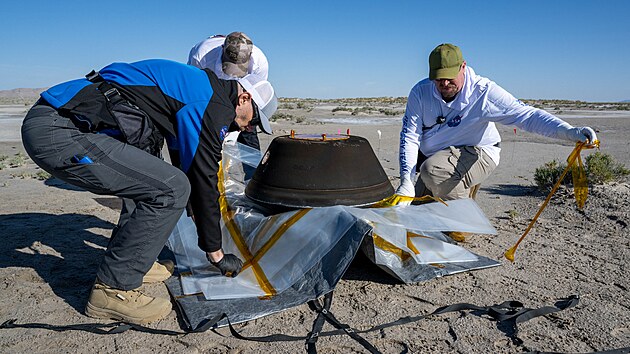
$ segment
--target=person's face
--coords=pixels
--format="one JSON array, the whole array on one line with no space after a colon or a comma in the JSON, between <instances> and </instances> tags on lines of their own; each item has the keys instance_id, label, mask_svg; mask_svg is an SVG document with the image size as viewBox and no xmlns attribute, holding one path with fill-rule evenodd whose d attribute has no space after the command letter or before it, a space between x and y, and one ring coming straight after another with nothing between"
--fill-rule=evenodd
<instances>
[{"instance_id":1,"label":"person's face","mask_svg":"<svg viewBox=\"0 0 630 354\"><path fill-rule=\"evenodd\" d=\"M237 125L241 131L251 131L256 128L250 125L250 124L254 115L254 108L252 104L252 98L250 93L244 91L239 94L238 100L238 104L235 109L236 115L234 120Z\"/></svg>"},{"instance_id":2,"label":"person's face","mask_svg":"<svg viewBox=\"0 0 630 354\"><path fill-rule=\"evenodd\" d=\"M435 84L443 99L447 102L452 101L455 97L461 90L464 84L465 78L465 69L466 63L464 62L461 66L459 71L456 77L452 79L439 79L432 80Z\"/></svg>"}]
</instances>

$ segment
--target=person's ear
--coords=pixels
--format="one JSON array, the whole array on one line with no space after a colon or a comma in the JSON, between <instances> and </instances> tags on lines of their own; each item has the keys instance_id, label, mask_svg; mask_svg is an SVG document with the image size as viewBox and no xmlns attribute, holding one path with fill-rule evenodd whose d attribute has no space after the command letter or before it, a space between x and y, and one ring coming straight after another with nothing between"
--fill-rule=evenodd
<instances>
[{"instance_id":1,"label":"person's ear","mask_svg":"<svg viewBox=\"0 0 630 354\"><path fill-rule=\"evenodd\" d=\"M238 99L239 105L242 105L249 101L252 98L250 93L246 92L242 92L239 96Z\"/></svg>"}]
</instances>

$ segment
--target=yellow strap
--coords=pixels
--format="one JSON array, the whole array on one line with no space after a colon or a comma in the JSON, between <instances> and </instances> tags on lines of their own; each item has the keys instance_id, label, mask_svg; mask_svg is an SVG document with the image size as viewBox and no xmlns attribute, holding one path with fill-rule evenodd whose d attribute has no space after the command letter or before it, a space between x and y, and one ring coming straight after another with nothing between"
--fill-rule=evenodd
<instances>
[{"instance_id":1,"label":"yellow strap","mask_svg":"<svg viewBox=\"0 0 630 354\"><path fill-rule=\"evenodd\" d=\"M374 245L378 248L391 253L399 257L403 261L405 261L412 256L411 255L386 240L375 233L372 234Z\"/></svg>"},{"instance_id":2,"label":"yellow strap","mask_svg":"<svg viewBox=\"0 0 630 354\"><path fill-rule=\"evenodd\" d=\"M253 262L254 257L249 250L245 241L234 219L235 212L229 207L225 193L224 179L222 161L219 165L218 178L218 187L220 194L219 200L222 217L232 239L242 255L245 259L245 263L250 263L255 276L261 289L265 292L266 296L271 296L276 294L277 292L267 278L262 269L255 261Z\"/></svg>"},{"instance_id":3,"label":"yellow strap","mask_svg":"<svg viewBox=\"0 0 630 354\"><path fill-rule=\"evenodd\" d=\"M580 154L577 157L577 164L573 164L572 172L572 176L574 189L574 193L577 205L580 210L584 207L588 194L588 186L587 179L582 160Z\"/></svg>"},{"instance_id":4,"label":"yellow strap","mask_svg":"<svg viewBox=\"0 0 630 354\"><path fill-rule=\"evenodd\" d=\"M300 209L276 230L269 240L263 245L253 258L244 263L243 269L247 268L251 265L256 264L265 254L279 239L290 227L298 221L312 209Z\"/></svg>"},{"instance_id":5,"label":"yellow strap","mask_svg":"<svg viewBox=\"0 0 630 354\"><path fill-rule=\"evenodd\" d=\"M402 202L414 202L412 201L424 202L437 201L447 205L441 198L430 196L414 197L404 196L396 194L391 196L374 203L368 206L368 207L372 208L376 208L389 207L397 205Z\"/></svg>"},{"instance_id":6,"label":"yellow strap","mask_svg":"<svg viewBox=\"0 0 630 354\"><path fill-rule=\"evenodd\" d=\"M599 148L600 141L596 140L593 144L589 145L583 142L576 143L576 146L567 159L568 165L565 169L540 208L528 226L523 234L514 245L508 250L504 254L505 257L512 262L514 261L514 256L517 248L521 242L529 232L548 203L562 182L568 172L573 166L578 158L580 161L580 167L582 171L577 173L584 173L581 163L580 153L583 148L591 149L595 147ZM576 190L576 198L579 208L580 206L580 201L585 202L588 189L579 189L580 197L578 198ZM585 183L586 175L578 178L585 180L579 182L581 183ZM583 188L583 185L581 184L579 188Z\"/></svg>"},{"instance_id":7,"label":"yellow strap","mask_svg":"<svg viewBox=\"0 0 630 354\"><path fill-rule=\"evenodd\" d=\"M411 257L409 253L396 246L375 233L374 232L372 236L374 241L374 245L380 249L387 251L394 254L404 261ZM429 237L407 231L407 240L406 244L409 249L416 255L421 253L415 246L411 241L411 238L417 237L422 238L429 238Z\"/></svg>"}]
</instances>

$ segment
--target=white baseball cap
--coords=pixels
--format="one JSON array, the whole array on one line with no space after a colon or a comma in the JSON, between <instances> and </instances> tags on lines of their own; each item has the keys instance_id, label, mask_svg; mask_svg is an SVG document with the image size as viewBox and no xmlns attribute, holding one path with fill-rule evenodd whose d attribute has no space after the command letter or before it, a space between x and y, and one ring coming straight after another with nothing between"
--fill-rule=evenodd
<instances>
[{"instance_id":1,"label":"white baseball cap","mask_svg":"<svg viewBox=\"0 0 630 354\"><path fill-rule=\"evenodd\" d=\"M258 117L260 121L258 124L263 132L268 134L272 134L272 130L269 121L269 119L277 109L278 105L277 97L271 84L266 80L255 74L249 74L237 80L245 90L252 95L253 100L257 109Z\"/></svg>"}]
</instances>

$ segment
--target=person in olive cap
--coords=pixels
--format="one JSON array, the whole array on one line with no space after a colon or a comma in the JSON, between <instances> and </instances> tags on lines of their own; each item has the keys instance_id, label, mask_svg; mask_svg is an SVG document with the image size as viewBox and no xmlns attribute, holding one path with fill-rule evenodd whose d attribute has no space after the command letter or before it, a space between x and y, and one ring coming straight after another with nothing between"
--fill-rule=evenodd
<instances>
[{"instance_id":1,"label":"person in olive cap","mask_svg":"<svg viewBox=\"0 0 630 354\"><path fill-rule=\"evenodd\" d=\"M499 163L501 138L495 124L513 125L527 131L574 142L593 142L597 140L595 131L589 127L574 127L546 111L524 104L494 82L477 74L465 61L459 48L452 44L440 44L429 55L429 78L420 81L411 89L402 123L399 156L401 182L395 193L405 196L415 196L432 195L447 200L468 198L472 187L479 184L486 179ZM419 175L414 186L417 171Z\"/></svg>"},{"instance_id":2,"label":"person in olive cap","mask_svg":"<svg viewBox=\"0 0 630 354\"><path fill-rule=\"evenodd\" d=\"M255 74L266 80L268 79L268 60L264 54L252 41L244 32L232 32L226 36L224 35L214 35L198 43L189 51L188 64L203 69L209 69L215 73L220 79L228 80L232 80L240 78L248 74ZM239 134L237 141L260 151L260 143L255 129L253 130L247 130Z\"/></svg>"},{"instance_id":3,"label":"person in olive cap","mask_svg":"<svg viewBox=\"0 0 630 354\"><path fill-rule=\"evenodd\" d=\"M271 134L269 118L277 108L277 99L271 84L260 76L248 75L237 80L220 80L211 70L202 70L185 64L164 60L145 60L133 63L113 63L83 78L59 84L43 92L39 100L26 115L22 127L22 141L27 152L33 161L56 178L96 194L118 196L125 201L118 224L114 230L96 274L96 280L86 305L86 314L93 317L115 319L135 323L145 323L161 319L171 311L170 300L144 295L139 289L143 282L164 281L171 273L154 262L189 202L197 229L199 247L204 251L209 262L220 270L223 275L236 276L244 263L234 255L223 253L220 220L218 173L223 140L229 131L244 130L256 124L266 133ZM165 138L168 145L172 165L162 159L160 154Z\"/></svg>"}]
</instances>

